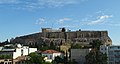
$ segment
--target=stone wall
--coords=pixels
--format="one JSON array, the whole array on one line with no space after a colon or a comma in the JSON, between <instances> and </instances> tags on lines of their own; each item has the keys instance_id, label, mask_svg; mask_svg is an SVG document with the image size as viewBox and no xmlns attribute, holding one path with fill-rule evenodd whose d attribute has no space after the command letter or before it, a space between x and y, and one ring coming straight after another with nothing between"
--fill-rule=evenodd
<instances>
[{"instance_id":1,"label":"stone wall","mask_svg":"<svg viewBox=\"0 0 120 64\"><path fill-rule=\"evenodd\" d=\"M40 41L42 37L44 41L47 40L49 40L50 43L51 41L58 43L57 42L56 42L58 39L59 43L58 41L59 44L60 42L64 43L75 43L84 44L88 44L94 40L98 40L97 39L101 41L103 44L107 44L111 45L112 43L112 41L108 35L108 32L106 31L76 31L66 32L62 32L58 31L54 32L44 29L42 29L43 32L32 34L19 37L16 37L12 42L16 43L29 44L27 45L32 44L33 44L37 42L39 42L39 39Z\"/></svg>"},{"instance_id":2,"label":"stone wall","mask_svg":"<svg viewBox=\"0 0 120 64\"><path fill-rule=\"evenodd\" d=\"M104 44L110 44L111 46L112 42L112 41L108 35L108 32L106 31L79 31L75 32L46 32L44 35L45 38L54 39L58 38L65 39L67 42L68 40L73 42L84 43L86 44L87 43L88 44L94 40L99 40ZM85 42L86 42L86 43L85 43Z\"/></svg>"}]
</instances>

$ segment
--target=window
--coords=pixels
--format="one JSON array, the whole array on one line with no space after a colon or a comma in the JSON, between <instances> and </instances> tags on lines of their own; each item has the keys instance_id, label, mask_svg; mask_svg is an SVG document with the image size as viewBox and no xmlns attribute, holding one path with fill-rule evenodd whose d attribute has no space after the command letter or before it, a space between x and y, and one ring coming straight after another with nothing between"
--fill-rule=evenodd
<instances>
[{"instance_id":1,"label":"window","mask_svg":"<svg viewBox=\"0 0 120 64\"><path fill-rule=\"evenodd\" d=\"M113 51L109 51L109 55L113 55Z\"/></svg>"},{"instance_id":2,"label":"window","mask_svg":"<svg viewBox=\"0 0 120 64\"><path fill-rule=\"evenodd\" d=\"M113 62L109 62L109 64L113 64Z\"/></svg>"},{"instance_id":3,"label":"window","mask_svg":"<svg viewBox=\"0 0 120 64\"><path fill-rule=\"evenodd\" d=\"M50 59L52 59L52 55L50 55Z\"/></svg>"},{"instance_id":4,"label":"window","mask_svg":"<svg viewBox=\"0 0 120 64\"><path fill-rule=\"evenodd\" d=\"M106 51L106 48L105 49Z\"/></svg>"},{"instance_id":5,"label":"window","mask_svg":"<svg viewBox=\"0 0 120 64\"><path fill-rule=\"evenodd\" d=\"M109 61L113 61L114 59L115 58L111 57L110 56Z\"/></svg>"},{"instance_id":6,"label":"window","mask_svg":"<svg viewBox=\"0 0 120 64\"><path fill-rule=\"evenodd\" d=\"M21 51L21 56L23 56L23 48Z\"/></svg>"},{"instance_id":7,"label":"window","mask_svg":"<svg viewBox=\"0 0 120 64\"><path fill-rule=\"evenodd\" d=\"M103 50L103 48L100 49Z\"/></svg>"},{"instance_id":8,"label":"window","mask_svg":"<svg viewBox=\"0 0 120 64\"><path fill-rule=\"evenodd\" d=\"M112 48L111 46L110 49Z\"/></svg>"}]
</instances>

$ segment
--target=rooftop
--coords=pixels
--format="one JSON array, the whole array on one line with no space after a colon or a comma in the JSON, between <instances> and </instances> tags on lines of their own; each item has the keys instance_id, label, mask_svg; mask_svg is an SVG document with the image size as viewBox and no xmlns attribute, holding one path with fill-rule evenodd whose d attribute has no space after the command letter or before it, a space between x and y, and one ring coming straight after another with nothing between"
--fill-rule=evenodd
<instances>
[{"instance_id":1,"label":"rooftop","mask_svg":"<svg viewBox=\"0 0 120 64\"><path fill-rule=\"evenodd\" d=\"M55 50L47 50L42 52L43 53L47 54L46 53L50 54L57 53L61 53Z\"/></svg>"}]
</instances>

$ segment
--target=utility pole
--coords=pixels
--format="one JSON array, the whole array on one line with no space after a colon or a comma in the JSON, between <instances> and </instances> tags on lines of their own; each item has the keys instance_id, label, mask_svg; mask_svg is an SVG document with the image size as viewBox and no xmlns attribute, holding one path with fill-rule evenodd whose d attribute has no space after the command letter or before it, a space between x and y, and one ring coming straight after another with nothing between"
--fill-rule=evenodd
<instances>
[{"instance_id":1,"label":"utility pole","mask_svg":"<svg viewBox=\"0 0 120 64\"><path fill-rule=\"evenodd\" d=\"M12 64L13 64L13 52L15 51L12 51Z\"/></svg>"}]
</instances>

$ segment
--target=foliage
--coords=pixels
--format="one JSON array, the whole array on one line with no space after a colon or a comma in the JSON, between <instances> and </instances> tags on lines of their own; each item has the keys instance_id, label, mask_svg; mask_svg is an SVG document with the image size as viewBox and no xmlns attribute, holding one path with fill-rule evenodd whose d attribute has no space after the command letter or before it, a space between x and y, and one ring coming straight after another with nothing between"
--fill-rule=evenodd
<instances>
[{"instance_id":1,"label":"foliage","mask_svg":"<svg viewBox=\"0 0 120 64\"><path fill-rule=\"evenodd\" d=\"M44 46L39 49L42 50L42 51L50 49L48 46Z\"/></svg>"},{"instance_id":2,"label":"foliage","mask_svg":"<svg viewBox=\"0 0 120 64\"><path fill-rule=\"evenodd\" d=\"M98 51L96 52L90 52L86 57L86 63L84 64L107 64L107 55L102 53Z\"/></svg>"},{"instance_id":3,"label":"foliage","mask_svg":"<svg viewBox=\"0 0 120 64\"><path fill-rule=\"evenodd\" d=\"M43 60L42 56L36 53L33 53L29 54L30 58L29 61L26 62L29 64L42 64Z\"/></svg>"},{"instance_id":4,"label":"foliage","mask_svg":"<svg viewBox=\"0 0 120 64\"><path fill-rule=\"evenodd\" d=\"M71 45L71 49L86 49L90 48L90 45L86 45L73 43Z\"/></svg>"},{"instance_id":5,"label":"foliage","mask_svg":"<svg viewBox=\"0 0 120 64\"><path fill-rule=\"evenodd\" d=\"M28 64L53 64L49 62L45 62L43 59L45 58L40 55L41 54L36 53L32 53L30 54L29 55L30 59L25 62Z\"/></svg>"},{"instance_id":6,"label":"foliage","mask_svg":"<svg viewBox=\"0 0 120 64\"><path fill-rule=\"evenodd\" d=\"M72 44L71 47L73 49L81 49L83 47L79 44Z\"/></svg>"},{"instance_id":7,"label":"foliage","mask_svg":"<svg viewBox=\"0 0 120 64\"><path fill-rule=\"evenodd\" d=\"M0 55L0 59L12 59L12 56L10 55Z\"/></svg>"},{"instance_id":8,"label":"foliage","mask_svg":"<svg viewBox=\"0 0 120 64\"><path fill-rule=\"evenodd\" d=\"M58 56L54 58L56 59L53 61L53 64L55 64L64 63L64 59Z\"/></svg>"},{"instance_id":9,"label":"foliage","mask_svg":"<svg viewBox=\"0 0 120 64\"><path fill-rule=\"evenodd\" d=\"M14 49L16 47L12 46L6 46L3 48L8 49Z\"/></svg>"},{"instance_id":10,"label":"foliage","mask_svg":"<svg viewBox=\"0 0 120 64\"><path fill-rule=\"evenodd\" d=\"M53 64L49 62L48 62L44 62L41 64Z\"/></svg>"},{"instance_id":11,"label":"foliage","mask_svg":"<svg viewBox=\"0 0 120 64\"><path fill-rule=\"evenodd\" d=\"M86 57L86 61L85 64L107 64L107 55L102 53L99 51L100 45L102 45L100 41L96 40L91 43L90 44L92 45L92 49L88 55L86 55L85 59Z\"/></svg>"},{"instance_id":12,"label":"foliage","mask_svg":"<svg viewBox=\"0 0 120 64\"><path fill-rule=\"evenodd\" d=\"M57 48L55 44L54 44L52 40L50 43L50 45L49 49L57 50Z\"/></svg>"},{"instance_id":13,"label":"foliage","mask_svg":"<svg viewBox=\"0 0 120 64\"><path fill-rule=\"evenodd\" d=\"M93 46L91 48L99 50L100 49L100 45L102 45L101 41L97 40L92 40L94 41L89 44Z\"/></svg>"}]
</instances>

